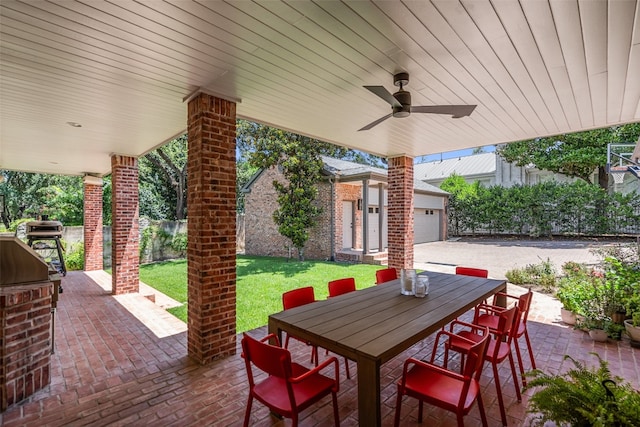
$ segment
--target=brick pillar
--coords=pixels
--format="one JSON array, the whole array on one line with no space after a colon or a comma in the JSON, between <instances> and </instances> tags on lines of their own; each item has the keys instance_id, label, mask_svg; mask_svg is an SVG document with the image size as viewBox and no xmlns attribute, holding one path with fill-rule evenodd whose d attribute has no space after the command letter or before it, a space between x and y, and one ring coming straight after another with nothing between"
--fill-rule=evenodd
<instances>
[{"instance_id":1,"label":"brick pillar","mask_svg":"<svg viewBox=\"0 0 640 427\"><path fill-rule=\"evenodd\" d=\"M414 186L413 159L409 157L397 157L389 159L388 178L388 265L397 269L406 268L413 268L414 258Z\"/></svg>"},{"instance_id":2,"label":"brick pillar","mask_svg":"<svg viewBox=\"0 0 640 427\"><path fill-rule=\"evenodd\" d=\"M188 353L190 357L202 364L235 354L236 344L236 207L235 167L236 103L201 93L190 100L188 106L188 280Z\"/></svg>"},{"instance_id":3,"label":"brick pillar","mask_svg":"<svg viewBox=\"0 0 640 427\"><path fill-rule=\"evenodd\" d=\"M113 295L139 292L139 202L137 158L119 155L113 155L111 159L112 169L112 291Z\"/></svg>"},{"instance_id":4,"label":"brick pillar","mask_svg":"<svg viewBox=\"0 0 640 427\"><path fill-rule=\"evenodd\" d=\"M84 176L84 264L84 271L103 270L103 196L102 179L90 176Z\"/></svg>"},{"instance_id":5,"label":"brick pillar","mask_svg":"<svg viewBox=\"0 0 640 427\"><path fill-rule=\"evenodd\" d=\"M34 284L7 286L0 286L0 374L0 410L2 411L32 395L46 386L50 383L51 326L52 286L51 282L43 282Z\"/></svg>"}]
</instances>

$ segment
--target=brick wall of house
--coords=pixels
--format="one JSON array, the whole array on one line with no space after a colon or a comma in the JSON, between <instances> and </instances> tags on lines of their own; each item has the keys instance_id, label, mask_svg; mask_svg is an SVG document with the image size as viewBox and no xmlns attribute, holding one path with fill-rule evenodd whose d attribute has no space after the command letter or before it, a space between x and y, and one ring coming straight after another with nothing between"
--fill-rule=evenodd
<instances>
[{"instance_id":1,"label":"brick wall of house","mask_svg":"<svg viewBox=\"0 0 640 427\"><path fill-rule=\"evenodd\" d=\"M84 246L85 254L84 267L85 271L103 270L103 203L102 199L103 195L102 185L98 185L90 184L85 182L84 187L84 219L83 223L84 229Z\"/></svg>"},{"instance_id":2,"label":"brick wall of house","mask_svg":"<svg viewBox=\"0 0 640 427\"><path fill-rule=\"evenodd\" d=\"M235 354L236 348L236 155L236 104L201 92L188 102L188 195L189 217L187 229L188 239L188 310L189 326L187 336L188 355L203 365L218 359Z\"/></svg>"},{"instance_id":3,"label":"brick wall of house","mask_svg":"<svg viewBox=\"0 0 640 427\"><path fill-rule=\"evenodd\" d=\"M336 202L335 227L334 231L335 235L335 250L337 252L347 247L343 241L343 218L344 220L343 203L346 201L353 202L353 209L355 214L355 218L353 226L356 230L352 247L354 249L362 249L362 210L357 210L357 200L362 198L362 186L342 183L337 183L335 187L336 193Z\"/></svg>"},{"instance_id":4,"label":"brick wall of house","mask_svg":"<svg viewBox=\"0 0 640 427\"><path fill-rule=\"evenodd\" d=\"M396 157L389 159L388 178L389 185L388 196L388 238L389 242L388 253L388 265L397 269L406 268L413 268L414 258L413 246L414 242L413 230L414 226L414 206L413 199L414 189L413 159L409 157Z\"/></svg>"},{"instance_id":5,"label":"brick wall of house","mask_svg":"<svg viewBox=\"0 0 640 427\"><path fill-rule=\"evenodd\" d=\"M114 295L138 292L139 288L139 224L138 220L139 208L138 173L137 158L119 155L113 155L111 159L112 173L112 291Z\"/></svg>"},{"instance_id":6,"label":"brick wall of house","mask_svg":"<svg viewBox=\"0 0 640 427\"><path fill-rule=\"evenodd\" d=\"M283 176L275 167L262 172L252 185L251 190L245 197L245 253L249 255L292 257L297 257L297 250L291 246L290 241L281 235L273 219L273 213L278 207L276 192L272 184L274 180L285 181ZM322 208L322 213L318 220L318 224L310 230L310 237L304 249L304 255L306 259L329 259L331 252L330 217L331 197L330 184L322 181L318 186L318 192L317 205Z\"/></svg>"},{"instance_id":7,"label":"brick wall of house","mask_svg":"<svg viewBox=\"0 0 640 427\"><path fill-rule=\"evenodd\" d=\"M50 383L51 321L51 310L53 286L51 281L21 286L0 286L0 371L1 375L0 388L0 403L2 411L32 395Z\"/></svg>"}]
</instances>

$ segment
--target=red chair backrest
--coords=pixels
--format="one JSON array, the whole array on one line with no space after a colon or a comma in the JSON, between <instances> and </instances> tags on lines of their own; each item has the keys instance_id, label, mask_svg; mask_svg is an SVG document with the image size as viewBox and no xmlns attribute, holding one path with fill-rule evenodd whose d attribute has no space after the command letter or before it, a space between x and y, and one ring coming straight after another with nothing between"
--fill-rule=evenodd
<instances>
[{"instance_id":1,"label":"red chair backrest","mask_svg":"<svg viewBox=\"0 0 640 427\"><path fill-rule=\"evenodd\" d=\"M497 328L496 329L496 340L501 341L508 337L509 342L511 338L516 332L519 324L519 307L515 305L499 314L500 316Z\"/></svg>"},{"instance_id":2,"label":"red chair backrest","mask_svg":"<svg viewBox=\"0 0 640 427\"><path fill-rule=\"evenodd\" d=\"M531 289L526 293L521 295L518 299L518 306L520 314L520 323L526 323L532 300L533 293Z\"/></svg>"},{"instance_id":3,"label":"red chair backrest","mask_svg":"<svg viewBox=\"0 0 640 427\"><path fill-rule=\"evenodd\" d=\"M315 301L314 288L310 286L296 289L283 293L282 298L283 307L285 310L296 307L305 305Z\"/></svg>"},{"instance_id":4,"label":"red chair backrest","mask_svg":"<svg viewBox=\"0 0 640 427\"><path fill-rule=\"evenodd\" d=\"M455 274L469 276L479 277L484 278L488 278L488 270L484 269L474 268L471 267L457 266L455 270Z\"/></svg>"},{"instance_id":5,"label":"red chair backrest","mask_svg":"<svg viewBox=\"0 0 640 427\"><path fill-rule=\"evenodd\" d=\"M376 273L376 284L379 284L387 282L398 279L397 272L398 271L394 268L385 268L387 269L377 270Z\"/></svg>"},{"instance_id":6,"label":"red chair backrest","mask_svg":"<svg viewBox=\"0 0 640 427\"><path fill-rule=\"evenodd\" d=\"M291 356L288 350L277 346L273 346L267 343L258 340L243 332L242 346L243 352L242 356L244 357L250 381L253 379L251 368L251 364L255 365L257 368L270 375L285 379L291 376Z\"/></svg>"},{"instance_id":7,"label":"red chair backrest","mask_svg":"<svg viewBox=\"0 0 640 427\"><path fill-rule=\"evenodd\" d=\"M483 339L471 346L468 351L463 374L465 377L474 378L479 381L482 373L482 370L490 336L487 328L487 330L483 338Z\"/></svg>"},{"instance_id":8,"label":"red chair backrest","mask_svg":"<svg viewBox=\"0 0 640 427\"><path fill-rule=\"evenodd\" d=\"M333 297L354 291L356 290L356 284L354 278L342 278L344 279L339 279L328 282L328 287L329 297Z\"/></svg>"}]
</instances>

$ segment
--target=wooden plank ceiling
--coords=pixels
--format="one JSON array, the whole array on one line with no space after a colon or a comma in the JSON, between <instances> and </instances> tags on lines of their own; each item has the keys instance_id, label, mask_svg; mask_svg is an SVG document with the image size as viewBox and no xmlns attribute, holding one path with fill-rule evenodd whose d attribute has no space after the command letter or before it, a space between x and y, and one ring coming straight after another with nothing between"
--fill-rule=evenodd
<instances>
[{"instance_id":1,"label":"wooden plank ceiling","mask_svg":"<svg viewBox=\"0 0 640 427\"><path fill-rule=\"evenodd\" d=\"M186 98L199 89L236 101L239 116L384 156L416 156L630 122L640 121L640 6L637 0L547 0L315 1L135 1L58 0L33 2L4 0L0 4L0 168L66 174L108 174L111 153L140 156L186 130ZM449 116L413 113L409 118L390 118L367 132L357 130L390 112L390 106L362 86L382 85L394 93L393 73L409 71L413 105L477 104L472 116L454 120Z\"/></svg>"}]
</instances>

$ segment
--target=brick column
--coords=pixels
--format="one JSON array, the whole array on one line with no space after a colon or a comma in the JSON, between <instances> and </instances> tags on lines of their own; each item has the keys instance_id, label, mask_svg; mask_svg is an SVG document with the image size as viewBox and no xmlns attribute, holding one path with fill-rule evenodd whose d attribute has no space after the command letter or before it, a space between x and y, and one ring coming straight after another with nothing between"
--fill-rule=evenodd
<instances>
[{"instance_id":1,"label":"brick column","mask_svg":"<svg viewBox=\"0 0 640 427\"><path fill-rule=\"evenodd\" d=\"M0 355L0 410L2 411L32 395L49 384L51 379L50 359L51 349L51 326L52 284L47 282L32 284L8 286L0 286Z\"/></svg>"},{"instance_id":2,"label":"brick column","mask_svg":"<svg viewBox=\"0 0 640 427\"><path fill-rule=\"evenodd\" d=\"M90 176L84 176L84 271L103 270L103 196L102 179Z\"/></svg>"},{"instance_id":3,"label":"brick column","mask_svg":"<svg viewBox=\"0 0 640 427\"><path fill-rule=\"evenodd\" d=\"M188 353L190 357L202 364L235 354L236 344L236 207L235 168L236 106L234 102L224 100L200 92L188 104L188 330Z\"/></svg>"},{"instance_id":4,"label":"brick column","mask_svg":"<svg viewBox=\"0 0 640 427\"><path fill-rule=\"evenodd\" d=\"M413 159L409 157L397 157L389 159L388 178L388 265L397 269L406 268L413 268L414 258L414 186Z\"/></svg>"},{"instance_id":5,"label":"brick column","mask_svg":"<svg viewBox=\"0 0 640 427\"><path fill-rule=\"evenodd\" d=\"M139 292L139 201L138 180L138 173L137 158L119 155L113 155L111 159L112 169L112 291L113 295Z\"/></svg>"}]
</instances>

